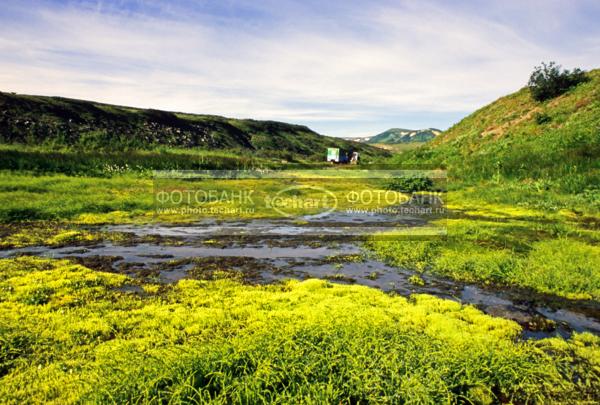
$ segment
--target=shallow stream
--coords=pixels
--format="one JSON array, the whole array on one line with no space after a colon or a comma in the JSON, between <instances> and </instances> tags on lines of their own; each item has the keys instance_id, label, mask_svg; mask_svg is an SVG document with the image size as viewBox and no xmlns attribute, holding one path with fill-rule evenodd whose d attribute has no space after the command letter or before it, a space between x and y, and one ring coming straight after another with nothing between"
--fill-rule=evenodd
<instances>
[{"instance_id":1,"label":"shallow stream","mask_svg":"<svg viewBox=\"0 0 600 405\"><path fill-rule=\"evenodd\" d=\"M256 220L229 222L210 220L188 225L119 225L102 227L102 231L130 233L142 242L116 244L108 242L89 246L71 246L55 248L42 246L0 251L0 257L12 257L20 255L34 255L56 258L68 258L98 270L118 272L151 282L172 283L184 278L211 278L218 271L231 272L247 283L271 283L286 279L323 278L333 282L359 284L406 296L417 293L425 293L474 305L489 314L514 320L524 327L524 338L541 338L555 335L568 336L574 331L588 331L600 335L600 303L585 301L572 301L516 288L483 287L424 274L420 276L423 283L415 283L414 271L389 266L363 252L355 239L344 237L344 230L357 224L369 230L380 227L386 216L370 216L366 218L349 218L339 213L329 217L304 217L301 221L283 220ZM402 226L414 226L423 222L416 218L406 218ZM150 242L143 240L152 236L161 237Z\"/></svg>"}]
</instances>

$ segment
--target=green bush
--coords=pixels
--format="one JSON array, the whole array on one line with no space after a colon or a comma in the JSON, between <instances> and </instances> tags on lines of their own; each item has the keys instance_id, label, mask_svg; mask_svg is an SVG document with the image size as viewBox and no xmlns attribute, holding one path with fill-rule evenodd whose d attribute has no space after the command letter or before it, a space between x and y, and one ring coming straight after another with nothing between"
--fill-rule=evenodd
<instances>
[{"instance_id":1,"label":"green bush","mask_svg":"<svg viewBox=\"0 0 600 405\"><path fill-rule=\"evenodd\" d=\"M542 125L551 121L552 119L548 114L544 113L537 113L533 115L535 116L534 117L537 125Z\"/></svg>"},{"instance_id":2,"label":"green bush","mask_svg":"<svg viewBox=\"0 0 600 405\"><path fill-rule=\"evenodd\" d=\"M562 70L561 66L553 62L547 64L543 62L541 66L536 66L529 79L528 86L534 99L538 101L544 101L560 95L572 87L586 80L585 72L577 68L572 71L566 69Z\"/></svg>"},{"instance_id":3,"label":"green bush","mask_svg":"<svg viewBox=\"0 0 600 405\"><path fill-rule=\"evenodd\" d=\"M422 176L409 176L405 177L395 178L389 181L386 186L389 190L401 192L405 192L409 193L421 191L433 191L433 182L430 178Z\"/></svg>"}]
</instances>

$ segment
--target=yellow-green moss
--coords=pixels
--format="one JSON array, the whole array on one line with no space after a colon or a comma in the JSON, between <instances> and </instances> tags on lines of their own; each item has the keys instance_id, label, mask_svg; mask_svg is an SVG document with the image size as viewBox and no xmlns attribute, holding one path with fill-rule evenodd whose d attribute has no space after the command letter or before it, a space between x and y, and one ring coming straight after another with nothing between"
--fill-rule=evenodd
<instances>
[{"instance_id":1,"label":"yellow-green moss","mask_svg":"<svg viewBox=\"0 0 600 405\"><path fill-rule=\"evenodd\" d=\"M29 223L21 226L12 225L5 231L5 235L0 241L0 248L19 248L39 245L52 246L81 245L105 240L118 241L125 240L128 236L122 233L114 232L95 231L77 228L77 226L65 224L39 222L33 224Z\"/></svg>"},{"instance_id":2,"label":"yellow-green moss","mask_svg":"<svg viewBox=\"0 0 600 405\"><path fill-rule=\"evenodd\" d=\"M131 281L123 276L96 272L68 262L25 257L0 261L0 396L8 403L55 402L211 402L227 403L288 402L333 403L360 402L396 403L400 402L445 403L460 401L566 402L598 399L599 339L589 334L577 335L571 340L549 339L535 343L515 341L521 327L511 321L487 316L475 308L425 295L414 295L410 300L365 287L331 284L322 280L292 281L280 285L247 286L230 279L211 281L182 280L172 288L163 289L148 285L138 294L120 288ZM30 299L37 290L45 300Z\"/></svg>"},{"instance_id":3,"label":"yellow-green moss","mask_svg":"<svg viewBox=\"0 0 600 405\"><path fill-rule=\"evenodd\" d=\"M68 244L76 244L101 240L103 235L82 230L67 229L51 225L42 225L36 226L28 226L9 234L0 240L0 247L14 247L16 248L37 245L58 246Z\"/></svg>"}]
</instances>

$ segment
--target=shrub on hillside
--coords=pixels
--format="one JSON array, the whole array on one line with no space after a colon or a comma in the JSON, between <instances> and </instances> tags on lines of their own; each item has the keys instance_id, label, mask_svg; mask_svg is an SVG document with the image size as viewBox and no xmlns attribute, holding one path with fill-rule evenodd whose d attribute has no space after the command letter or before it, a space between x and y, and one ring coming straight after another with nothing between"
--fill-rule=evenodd
<instances>
[{"instance_id":1,"label":"shrub on hillside","mask_svg":"<svg viewBox=\"0 0 600 405\"><path fill-rule=\"evenodd\" d=\"M570 88L586 80L585 73L578 68L571 71L564 69L553 61L547 64L543 62L541 66L536 66L529 79L528 86L534 99L538 101L542 101L550 99L562 94Z\"/></svg>"},{"instance_id":2,"label":"shrub on hillside","mask_svg":"<svg viewBox=\"0 0 600 405\"><path fill-rule=\"evenodd\" d=\"M411 193L421 191L432 191L434 186L432 179L422 176L409 176L407 177L403 177L395 178L390 180L387 185L387 189L400 192Z\"/></svg>"},{"instance_id":3,"label":"shrub on hillside","mask_svg":"<svg viewBox=\"0 0 600 405\"><path fill-rule=\"evenodd\" d=\"M538 125L542 125L547 123L551 121L552 119L548 114L544 113L537 112L534 116L535 120Z\"/></svg>"}]
</instances>

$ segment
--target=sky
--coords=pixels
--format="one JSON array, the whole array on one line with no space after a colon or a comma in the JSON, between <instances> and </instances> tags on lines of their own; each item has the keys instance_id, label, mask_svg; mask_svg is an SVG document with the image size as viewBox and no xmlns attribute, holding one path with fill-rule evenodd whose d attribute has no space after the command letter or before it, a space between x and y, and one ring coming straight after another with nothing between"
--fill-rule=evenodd
<instances>
[{"instance_id":1,"label":"sky","mask_svg":"<svg viewBox=\"0 0 600 405\"><path fill-rule=\"evenodd\" d=\"M347 137L373 135L392 127L446 129L476 109L525 85L534 66L553 59L567 68L593 69L600 66L600 1L594 0L421 0L321 1L263 0L77 0L2 0L0 7L0 91L78 98L122 105L243 118L276 120L307 125L321 134Z\"/></svg>"}]
</instances>

